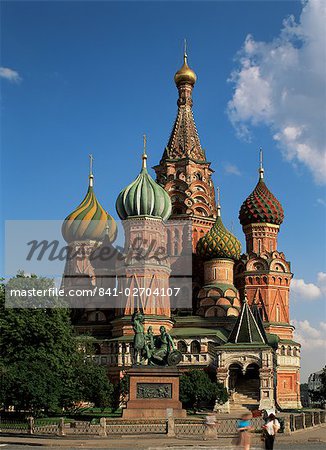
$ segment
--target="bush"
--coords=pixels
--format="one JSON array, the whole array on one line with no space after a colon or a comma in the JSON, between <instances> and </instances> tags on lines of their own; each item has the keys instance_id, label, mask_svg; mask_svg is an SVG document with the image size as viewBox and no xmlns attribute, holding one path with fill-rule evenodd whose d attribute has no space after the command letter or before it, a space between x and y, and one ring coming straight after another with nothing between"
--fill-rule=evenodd
<instances>
[{"instance_id":1,"label":"bush","mask_svg":"<svg viewBox=\"0 0 326 450\"><path fill-rule=\"evenodd\" d=\"M180 378L180 400L186 408L198 408L200 403L208 403L212 405L217 401L222 404L227 401L228 397L226 388L222 384L211 379L207 373L203 370L195 369L183 374Z\"/></svg>"}]
</instances>

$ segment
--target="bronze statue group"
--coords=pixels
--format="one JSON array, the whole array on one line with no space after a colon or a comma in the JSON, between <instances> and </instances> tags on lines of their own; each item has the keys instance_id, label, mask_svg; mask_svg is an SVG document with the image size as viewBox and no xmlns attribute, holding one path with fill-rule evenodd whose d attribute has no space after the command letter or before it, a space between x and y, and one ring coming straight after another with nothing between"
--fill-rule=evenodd
<instances>
[{"instance_id":1,"label":"bronze statue group","mask_svg":"<svg viewBox=\"0 0 326 450\"><path fill-rule=\"evenodd\" d=\"M133 343L134 349L134 365L170 366L176 366L181 360L182 355L180 351L176 349L175 345L172 338L163 325L160 328L160 335L155 336L153 332L153 327L149 326L145 334L144 320L144 316L139 310L133 314L132 321L133 329L135 334Z\"/></svg>"}]
</instances>

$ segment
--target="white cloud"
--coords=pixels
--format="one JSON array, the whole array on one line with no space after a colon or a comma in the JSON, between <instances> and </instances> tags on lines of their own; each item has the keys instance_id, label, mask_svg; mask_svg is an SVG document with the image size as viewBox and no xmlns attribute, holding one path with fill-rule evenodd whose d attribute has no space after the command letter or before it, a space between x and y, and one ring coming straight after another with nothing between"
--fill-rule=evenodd
<instances>
[{"instance_id":1,"label":"white cloud","mask_svg":"<svg viewBox=\"0 0 326 450\"><path fill-rule=\"evenodd\" d=\"M312 283L307 283L302 279L296 279L294 278L291 283L291 292L293 296L294 300L314 300L321 297L322 293L320 287Z\"/></svg>"},{"instance_id":2,"label":"white cloud","mask_svg":"<svg viewBox=\"0 0 326 450\"><path fill-rule=\"evenodd\" d=\"M300 321L294 320L290 322L295 326L294 339L301 344L301 381L306 382L310 374L321 369L326 364L326 322L321 322L316 326L312 326L308 320Z\"/></svg>"},{"instance_id":3,"label":"white cloud","mask_svg":"<svg viewBox=\"0 0 326 450\"><path fill-rule=\"evenodd\" d=\"M233 71L229 79L234 85L234 94L228 105L228 115L236 129L238 136L250 140L250 126L264 124L270 128L274 139L287 159L294 162L298 161L307 166L318 183L326 182L326 146L325 117L326 91L325 87L326 63L326 2L322 0L310 0L305 2L298 24L292 16L285 20L280 35L271 42L257 41L249 34L237 58L239 68Z\"/></svg>"},{"instance_id":4,"label":"white cloud","mask_svg":"<svg viewBox=\"0 0 326 450\"><path fill-rule=\"evenodd\" d=\"M322 293L322 294L326 296L326 273L324 272L319 272L317 275L317 282Z\"/></svg>"},{"instance_id":5,"label":"white cloud","mask_svg":"<svg viewBox=\"0 0 326 450\"><path fill-rule=\"evenodd\" d=\"M18 72L12 69L4 67L0 67L0 78L3 78L13 83L19 83L22 79L18 73Z\"/></svg>"},{"instance_id":6,"label":"white cloud","mask_svg":"<svg viewBox=\"0 0 326 450\"><path fill-rule=\"evenodd\" d=\"M317 198L317 203L322 205L322 206L326 207L326 200L322 198Z\"/></svg>"},{"instance_id":7,"label":"white cloud","mask_svg":"<svg viewBox=\"0 0 326 450\"><path fill-rule=\"evenodd\" d=\"M229 163L225 165L224 169L227 174L235 175L240 176L241 174L241 173L238 167L235 165Z\"/></svg>"},{"instance_id":8,"label":"white cloud","mask_svg":"<svg viewBox=\"0 0 326 450\"><path fill-rule=\"evenodd\" d=\"M308 320L301 321L293 320L292 323L295 326L294 339L300 343L304 349L308 349L325 348L326 350L326 336L325 332L326 328L326 322L319 322L319 328L312 327Z\"/></svg>"}]
</instances>

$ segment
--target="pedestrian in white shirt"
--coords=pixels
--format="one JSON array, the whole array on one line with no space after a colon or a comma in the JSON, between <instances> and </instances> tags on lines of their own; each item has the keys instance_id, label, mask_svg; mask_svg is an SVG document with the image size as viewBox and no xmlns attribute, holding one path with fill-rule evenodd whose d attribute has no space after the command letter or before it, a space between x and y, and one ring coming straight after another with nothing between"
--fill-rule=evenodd
<instances>
[{"instance_id":1,"label":"pedestrian in white shirt","mask_svg":"<svg viewBox=\"0 0 326 450\"><path fill-rule=\"evenodd\" d=\"M267 450L273 450L274 446L275 436L277 432L278 432L280 428L280 424L278 420L276 418L274 414L270 414L268 417L266 424L263 427L264 432L265 448Z\"/></svg>"}]
</instances>

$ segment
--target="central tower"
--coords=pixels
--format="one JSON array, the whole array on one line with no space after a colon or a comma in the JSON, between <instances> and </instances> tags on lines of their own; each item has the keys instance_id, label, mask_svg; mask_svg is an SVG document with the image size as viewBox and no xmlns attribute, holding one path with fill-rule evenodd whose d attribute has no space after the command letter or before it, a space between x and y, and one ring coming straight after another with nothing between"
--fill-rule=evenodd
<instances>
[{"instance_id":1,"label":"central tower","mask_svg":"<svg viewBox=\"0 0 326 450\"><path fill-rule=\"evenodd\" d=\"M188 65L186 49L185 48L183 65L174 78L179 94L177 103L178 107L177 116L169 140L159 164L154 167L157 177L157 181L169 194L172 204L172 212L171 219L187 219L192 221L192 238L193 252L195 253L196 245L199 239L209 231L215 222L216 216L216 210L214 186L211 177L213 172L206 158L205 152L201 145L194 119L192 109L193 102L192 93L197 77L195 73Z\"/></svg>"}]
</instances>

